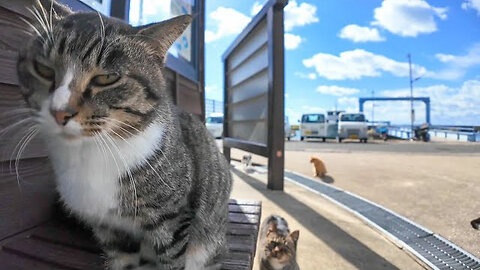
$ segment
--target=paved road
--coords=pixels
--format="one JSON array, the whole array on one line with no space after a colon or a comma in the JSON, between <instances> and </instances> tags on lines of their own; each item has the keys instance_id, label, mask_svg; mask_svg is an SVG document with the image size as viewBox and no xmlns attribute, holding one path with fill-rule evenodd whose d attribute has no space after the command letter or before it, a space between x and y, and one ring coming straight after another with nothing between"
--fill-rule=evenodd
<instances>
[{"instance_id":1,"label":"paved road","mask_svg":"<svg viewBox=\"0 0 480 270\"><path fill-rule=\"evenodd\" d=\"M466 155L476 154L480 155L480 143L443 142L430 142L426 143L422 142L412 142L396 140L393 140L385 142L380 140L370 141L366 144L355 141L348 141L340 143L337 143L333 140L328 140L325 143L320 140L311 140L307 141L292 141L286 142L285 147L286 151L297 151L316 152L316 151L337 153L352 152L388 152L420 154L442 154L440 155L451 154L459 155L468 154Z\"/></svg>"}]
</instances>

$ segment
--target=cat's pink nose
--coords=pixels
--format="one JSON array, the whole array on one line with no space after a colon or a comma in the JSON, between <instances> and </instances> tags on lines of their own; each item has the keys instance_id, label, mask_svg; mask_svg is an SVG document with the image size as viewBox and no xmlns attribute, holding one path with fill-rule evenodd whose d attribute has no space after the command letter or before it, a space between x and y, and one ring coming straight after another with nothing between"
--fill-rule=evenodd
<instances>
[{"instance_id":1,"label":"cat's pink nose","mask_svg":"<svg viewBox=\"0 0 480 270\"><path fill-rule=\"evenodd\" d=\"M71 118L72 118L78 113L76 112L67 110L63 111L64 110L60 111L52 110L50 112L54 118L58 125L65 126Z\"/></svg>"}]
</instances>

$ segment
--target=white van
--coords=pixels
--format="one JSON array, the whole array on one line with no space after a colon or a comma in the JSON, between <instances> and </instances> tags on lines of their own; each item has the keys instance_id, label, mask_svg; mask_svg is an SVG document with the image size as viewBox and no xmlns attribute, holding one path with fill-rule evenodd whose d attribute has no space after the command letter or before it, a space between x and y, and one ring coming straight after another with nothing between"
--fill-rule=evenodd
<instances>
[{"instance_id":1,"label":"white van","mask_svg":"<svg viewBox=\"0 0 480 270\"><path fill-rule=\"evenodd\" d=\"M286 137L289 142L292 136L291 126L290 125L288 116L284 116L284 129L285 139Z\"/></svg>"},{"instance_id":2,"label":"white van","mask_svg":"<svg viewBox=\"0 0 480 270\"><path fill-rule=\"evenodd\" d=\"M324 142L326 139L326 119L324 114L318 113L313 114L306 114L302 115L300 127L300 138L302 141L306 138L321 138Z\"/></svg>"},{"instance_id":3,"label":"white van","mask_svg":"<svg viewBox=\"0 0 480 270\"><path fill-rule=\"evenodd\" d=\"M206 119L206 127L215 138L219 138L223 136L223 113L211 113Z\"/></svg>"},{"instance_id":4,"label":"white van","mask_svg":"<svg viewBox=\"0 0 480 270\"><path fill-rule=\"evenodd\" d=\"M367 122L363 113L341 113L339 116L338 129L337 142L341 142L344 139L358 139L362 142L367 142L368 138L368 126Z\"/></svg>"}]
</instances>

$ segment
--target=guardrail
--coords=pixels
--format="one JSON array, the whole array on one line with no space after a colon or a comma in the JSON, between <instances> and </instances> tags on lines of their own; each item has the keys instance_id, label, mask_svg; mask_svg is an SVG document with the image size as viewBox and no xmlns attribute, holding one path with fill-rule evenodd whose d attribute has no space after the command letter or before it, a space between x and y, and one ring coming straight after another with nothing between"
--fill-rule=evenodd
<instances>
[{"instance_id":1,"label":"guardrail","mask_svg":"<svg viewBox=\"0 0 480 270\"><path fill-rule=\"evenodd\" d=\"M480 132L478 132L478 127L468 126L431 126L428 132L431 138L433 137L438 138L443 138L448 140L452 140L470 142L480 142ZM392 137L403 139L410 139L412 135L411 128L406 126L388 126L388 135Z\"/></svg>"}]
</instances>

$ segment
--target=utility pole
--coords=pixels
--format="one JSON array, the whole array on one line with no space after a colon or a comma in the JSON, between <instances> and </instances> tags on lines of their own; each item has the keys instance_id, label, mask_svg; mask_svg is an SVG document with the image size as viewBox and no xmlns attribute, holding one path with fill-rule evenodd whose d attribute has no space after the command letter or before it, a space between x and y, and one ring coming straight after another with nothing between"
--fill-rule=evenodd
<instances>
[{"instance_id":1,"label":"utility pole","mask_svg":"<svg viewBox=\"0 0 480 270\"><path fill-rule=\"evenodd\" d=\"M144 26L145 22L143 22L143 13L144 9L143 11L144 1L142 0L140 0L139 7L139 21L142 26L143 24Z\"/></svg>"},{"instance_id":2,"label":"utility pole","mask_svg":"<svg viewBox=\"0 0 480 270\"><path fill-rule=\"evenodd\" d=\"M411 59L411 55L410 53L406 56L408 56L409 64L409 68L410 86L410 106L411 110L410 111L411 129L410 136L410 140L413 140L413 135L414 129L413 131L414 120L414 116L413 97L413 83L414 81L412 75L412 68Z\"/></svg>"},{"instance_id":3,"label":"utility pole","mask_svg":"<svg viewBox=\"0 0 480 270\"><path fill-rule=\"evenodd\" d=\"M375 101L373 101L372 104L372 124L374 124L374 115ZM372 90L372 98L374 98L375 90Z\"/></svg>"}]
</instances>

